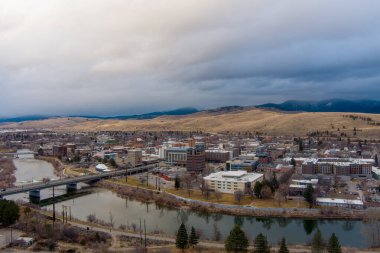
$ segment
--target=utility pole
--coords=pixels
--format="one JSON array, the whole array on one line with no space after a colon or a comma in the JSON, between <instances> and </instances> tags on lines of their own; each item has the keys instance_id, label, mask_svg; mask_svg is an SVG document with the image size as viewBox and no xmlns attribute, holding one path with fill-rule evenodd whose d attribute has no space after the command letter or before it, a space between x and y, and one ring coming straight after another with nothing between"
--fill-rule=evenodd
<instances>
[{"instance_id":1,"label":"utility pole","mask_svg":"<svg viewBox=\"0 0 380 253\"><path fill-rule=\"evenodd\" d=\"M126 167L126 181L125 181L127 184L128 180L128 164Z\"/></svg>"},{"instance_id":2,"label":"utility pole","mask_svg":"<svg viewBox=\"0 0 380 253\"><path fill-rule=\"evenodd\" d=\"M147 243L146 232L146 222L144 218L144 228L145 240L144 244L145 242L145 249L147 247Z\"/></svg>"},{"instance_id":3,"label":"utility pole","mask_svg":"<svg viewBox=\"0 0 380 253\"><path fill-rule=\"evenodd\" d=\"M55 205L55 188L53 185L53 224L54 224L56 220Z\"/></svg>"},{"instance_id":4,"label":"utility pole","mask_svg":"<svg viewBox=\"0 0 380 253\"><path fill-rule=\"evenodd\" d=\"M69 206L69 220L71 221L72 218L71 213L71 206Z\"/></svg>"},{"instance_id":5,"label":"utility pole","mask_svg":"<svg viewBox=\"0 0 380 253\"><path fill-rule=\"evenodd\" d=\"M63 225L65 222L65 218L64 205L62 205L62 217Z\"/></svg>"},{"instance_id":6,"label":"utility pole","mask_svg":"<svg viewBox=\"0 0 380 253\"><path fill-rule=\"evenodd\" d=\"M148 171L147 169L147 186L148 188L149 178L148 175L149 177Z\"/></svg>"},{"instance_id":7,"label":"utility pole","mask_svg":"<svg viewBox=\"0 0 380 253\"><path fill-rule=\"evenodd\" d=\"M66 220L66 225L68 221L68 219L67 206L65 206Z\"/></svg>"},{"instance_id":8,"label":"utility pole","mask_svg":"<svg viewBox=\"0 0 380 253\"><path fill-rule=\"evenodd\" d=\"M141 247L143 243L142 232L141 219L140 217L140 243Z\"/></svg>"}]
</instances>

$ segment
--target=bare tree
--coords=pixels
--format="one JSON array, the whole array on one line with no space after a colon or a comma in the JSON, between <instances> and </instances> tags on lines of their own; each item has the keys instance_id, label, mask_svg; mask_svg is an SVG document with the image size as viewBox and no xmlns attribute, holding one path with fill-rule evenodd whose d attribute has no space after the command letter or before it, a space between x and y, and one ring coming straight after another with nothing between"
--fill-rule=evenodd
<instances>
[{"instance_id":1,"label":"bare tree","mask_svg":"<svg viewBox=\"0 0 380 253\"><path fill-rule=\"evenodd\" d=\"M236 200L239 204L240 203L244 196L244 193L240 190L234 192L235 202Z\"/></svg>"},{"instance_id":2,"label":"bare tree","mask_svg":"<svg viewBox=\"0 0 380 253\"><path fill-rule=\"evenodd\" d=\"M220 200L222 197L223 196L221 192L216 190L215 190L214 194L217 201L221 201Z\"/></svg>"},{"instance_id":3,"label":"bare tree","mask_svg":"<svg viewBox=\"0 0 380 253\"><path fill-rule=\"evenodd\" d=\"M189 197L191 195L192 187L193 180L193 176L189 174L187 174L183 176L181 180L184 184L188 192Z\"/></svg>"},{"instance_id":4,"label":"bare tree","mask_svg":"<svg viewBox=\"0 0 380 253\"><path fill-rule=\"evenodd\" d=\"M261 190L261 196L263 199L267 199L272 197L273 193L272 195L272 191L270 187L266 185L264 185Z\"/></svg>"}]
</instances>

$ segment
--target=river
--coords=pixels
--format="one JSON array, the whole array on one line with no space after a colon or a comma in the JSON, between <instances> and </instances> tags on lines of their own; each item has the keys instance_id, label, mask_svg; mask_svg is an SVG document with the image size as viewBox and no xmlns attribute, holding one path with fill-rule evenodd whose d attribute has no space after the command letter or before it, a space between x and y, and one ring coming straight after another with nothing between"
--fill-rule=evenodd
<instances>
[{"instance_id":1,"label":"river","mask_svg":"<svg viewBox=\"0 0 380 253\"><path fill-rule=\"evenodd\" d=\"M284 236L289 244L303 244L311 239L318 228L326 239L333 233L337 235L342 245L354 247L367 247L368 243L363 232L365 225L362 221L330 220L311 220L301 219L267 218L241 217L228 215L214 214L207 215L185 210L180 210L164 208L159 207L154 204L145 204L138 201L125 199L110 191L105 189L95 188L90 188L93 193L56 204L56 211L61 212L63 205L71 207L72 216L82 220L86 220L88 215L95 214L97 218L106 222L110 222L110 216L112 216L116 227L122 224L131 227L139 227L139 220L146 221L147 232L160 231L173 236L182 221L189 227L193 226L197 229L201 231L203 239L213 239L215 235L215 231L219 231L221 239L225 239L235 224L240 224L251 242L258 233L266 235L272 244L277 243ZM27 159L15 159L15 163L17 170L16 176L18 182L28 181L45 177L49 177L53 175L53 167L47 162L29 158ZM10 196L11 200L21 198L27 200L28 193ZM47 198L52 196L51 190L44 190L41 194L41 198ZM56 191L57 195L65 193L65 186ZM47 209L52 210L52 206L46 206Z\"/></svg>"}]
</instances>

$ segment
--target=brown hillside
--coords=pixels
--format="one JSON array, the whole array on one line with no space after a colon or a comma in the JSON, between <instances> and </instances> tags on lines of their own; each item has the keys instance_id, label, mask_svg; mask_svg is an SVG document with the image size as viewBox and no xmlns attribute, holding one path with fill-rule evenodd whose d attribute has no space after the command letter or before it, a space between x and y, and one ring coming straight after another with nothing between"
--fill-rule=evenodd
<instances>
[{"instance_id":1,"label":"brown hillside","mask_svg":"<svg viewBox=\"0 0 380 253\"><path fill-rule=\"evenodd\" d=\"M353 136L353 129L356 128L358 137L374 138L380 139L380 115L373 114L353 113L286 113L253 108L245 110L226 113L208 113L204 112L183 116L166 116L148 120L96 120L80 118L63 118L7 124L1 126L1 128L44 128L56 130L71 131L98 131L102 130L121 131L147 131L180 130L188 131L200 130L210 132L222 132L229 131L234 132L255 131L271 135L305 135L309 132L316 131L328 131L338 133L338 128L350 136ZM371 118L372 122L379 123L379 125L369 125L367 121L359 118L355 120L348 117L343 117L343 115L355 115L360 117Z\"/></svg>"}]
</instances>

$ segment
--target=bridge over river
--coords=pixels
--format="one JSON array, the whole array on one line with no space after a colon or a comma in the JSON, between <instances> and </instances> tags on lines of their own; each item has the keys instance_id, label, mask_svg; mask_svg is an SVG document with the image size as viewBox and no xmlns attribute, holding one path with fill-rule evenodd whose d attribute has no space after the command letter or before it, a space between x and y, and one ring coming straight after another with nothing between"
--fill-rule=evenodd
<instances>
[{"instance_id":1,"label":"bridge over river","mask_svg":"<svg viewBox=\"0 0 380 253\"><path fill-rule=\"evenodd\" d=\"M9 195L21 193L25 192L29 192L29 196L33 198L40 198L40 190L53 187L65 185L67 186L67 190L76 190L77 186L77 183L82 182L88 183L95 182L99 180L109 178L122 176L140 173L146 172L153 169L157 167L157 164L152 164L150 165L142 166L131 168L127 170L119 170L101 173L100 174L88 175L73 177L64 178L56 180L52 180L47 182L41 182L24 185L10 188L2 189L0 192L0 198Z\"/></svg>"}]
</instances>

